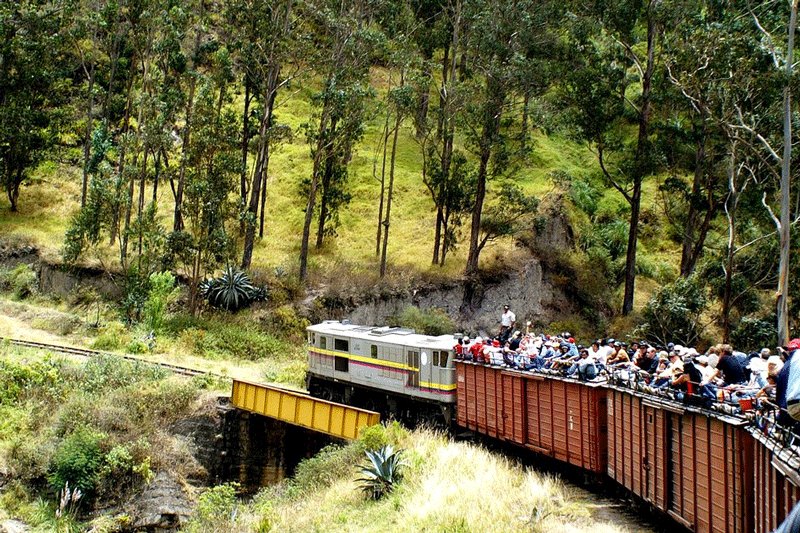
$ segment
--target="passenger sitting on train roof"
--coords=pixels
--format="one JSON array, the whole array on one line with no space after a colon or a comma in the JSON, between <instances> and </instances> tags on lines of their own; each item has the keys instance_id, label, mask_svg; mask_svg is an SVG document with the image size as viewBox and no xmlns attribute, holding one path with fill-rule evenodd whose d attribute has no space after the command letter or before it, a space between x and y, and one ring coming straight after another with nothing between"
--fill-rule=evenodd
<instances>
[{"instance_id":1,"label":"passenger sitting on train roof","mask_svg":"<svg viewBox=\"0 0 800 533\"><path fill-rule=\"evenodd\" d=\"M716 371L713 377L721 376L726 386L744 383L746 381L743 369L738 358L734 356L732 347L728 344L724 344L720 346L720 358L716 366Z\"/></svg>"},{"instance_id":2,"label":"passenger sitting on train roof","mask_svg":"<svg viewBox=\"0 0 800 533\"><path fill-rule=\"evenodd\" d=\"M626 366L630 363L630 359L628 353L624 350L619 342L615 342L614 349L615 347L615 352L612 352L612 355L608 357L607 364L610 366Z\"/></svg>"},{"instance_id":3,"label":"passenger sitting on train roof","mask_svg":"<svg viewBox=\"0 0 800 533\"><path fill-rule=\"evenodd\" d=\"M482 337L478 336L470 346L468 351L471 356L472 360L476 362L483 362L483 350L484 346Z\"/></svg>"},{"instance_id":4,"label":"passenger sitting on train roof","mask_svg":"<svg viewBox=\"0 0 800 533\"><path fill-rule=\"evenodd\" d=\"M663 387L673 384L678 377L684 372L684 362L676 351L673 350L667 354L668 359L668 363L665 369L657 375L657 379L654 383L654 387Z\"/></svg>"},{"instance_id":5,"label":"passenger sitting on train roof","mask_svg":"<svg viewBox=\"0 0 800 533\"><path fill-rule=\"evenodd\" d=\"M572 376L576 374L579 379L586 380L593 380L597 375L597 369L593 360L589 355L588 349L582 347L579 351L579 358L570 367L567 372L567 375Z\"/></svg>"}]
</instances>

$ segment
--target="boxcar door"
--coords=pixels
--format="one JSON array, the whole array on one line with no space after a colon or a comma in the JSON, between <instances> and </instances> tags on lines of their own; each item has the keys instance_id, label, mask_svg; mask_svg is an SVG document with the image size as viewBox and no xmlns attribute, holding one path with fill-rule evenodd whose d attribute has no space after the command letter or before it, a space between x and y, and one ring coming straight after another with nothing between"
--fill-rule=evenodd
<instances>
[{"instance_id":1,"label":"boxcar door","mask_svg":"<svg viewBox=\"0 0 800 533\"><path fill-rule=\"evenodd\" d=\"M420 358L420 354L419 350L410 347L406 349L407 351L407 364L409 368L408 371L407 386L418 388L419 386Z\"/></svg>"},{"instance_id":2,"label":"boxcar door","mask_svg":"<svg viewBox=\"0 0 800 533\"><path fill-rule=\"evenodd\" d=\"M642 448L641 452L642 464L642 494L643 498L661 508L666 508L666 483L667 479L666 464L666 441L668 437L665 433L666 427L666 413L661 409L642 403L642 426L645 432L641 441Z\"/></svg>"}]
</instances>

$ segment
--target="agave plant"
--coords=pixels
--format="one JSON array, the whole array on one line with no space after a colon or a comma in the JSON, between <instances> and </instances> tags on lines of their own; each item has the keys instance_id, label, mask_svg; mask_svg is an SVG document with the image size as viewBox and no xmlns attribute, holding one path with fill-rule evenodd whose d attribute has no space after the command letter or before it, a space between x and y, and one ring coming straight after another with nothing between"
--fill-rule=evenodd
<instances>
[{"instance_id":1,"label":"agave plant","mask_svg":"<svg viewBox=\"0 0 800 533\"><path fill-rule=\"evenodd\" d=\"M266 299L266 290L262 288L255 288L247 274L229 265L220 277L211 279L202 283L200 288L202 293L212 306L232 311L239 310L253 301Z\"/></svg>"},{"instance_id":2,"label":"agave plant","mask_svg":"<svg viewBox=\"0 0 800 533\"><path fill-rule=\"evenodd\" d=\"M368 464L360 469L362 476L357 481L361 483L361 489L374 500L378 500L393 490L395 485L402 477L402 467L406 466L401 456L402 450L394 450L391 445L387 445L378 450L366 451L366 455L369 460Z\"/></svg>"}]
</instances>

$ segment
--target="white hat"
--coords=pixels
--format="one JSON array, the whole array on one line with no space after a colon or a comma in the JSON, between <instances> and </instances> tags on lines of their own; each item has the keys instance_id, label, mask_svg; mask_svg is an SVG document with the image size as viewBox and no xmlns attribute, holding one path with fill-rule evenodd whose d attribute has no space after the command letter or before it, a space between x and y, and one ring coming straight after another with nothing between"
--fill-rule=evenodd
<instances>
[{"instance_id":1,"label":"white hat","mask_svg":"<svg viewBox=\"0 0 800 533\"><path fill-rule=\"evenodd\" d=\"M481 336L479 336L475 338L475 342L478 343L479 343L483 342L483 340Z\"/></svg>"},{"instance_id":2,"label":"white hat","mask_svg":"<svg viewBox=\"0 0 800 533\"><path fill-rule=\"evenodd\" d=\"M783 363L782 359L778 356L776 355L772 355L774 356L770 356L767 360L767 365L774 365L778 367L778 369L782 368L783 367Z\"/></svg>"},{"instance_id":3,"label":"white hat","mask_svg":"<svg viewBox=\"0 0 800 533\"><path fill-rule=\"evenodd\" d=\"M696 357L695 356L695 361L701 364L708 364L709 360L708 356L704 355L700 355Z\"/></svg>"}]
</instances>

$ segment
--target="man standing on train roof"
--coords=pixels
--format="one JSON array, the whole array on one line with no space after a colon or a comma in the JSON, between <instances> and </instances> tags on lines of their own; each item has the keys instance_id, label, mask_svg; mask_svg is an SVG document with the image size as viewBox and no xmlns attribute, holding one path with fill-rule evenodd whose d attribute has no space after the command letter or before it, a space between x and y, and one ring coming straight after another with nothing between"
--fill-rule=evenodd
<instances>
[{"instance_id":1,"label":"man standing on train roof","mask_svg":"<svg viewBox=\"0 0 800 533\"><path fill-rule=\"evenodd\" d=\"M501 343L504 343L510 336L514 325L516 321L516 316L510 309L509 305L505 304L503 308L504 310L500 320L501 325L499 335Z\"/></svg>"},{"instance_id":2,"label":"man standing on train roof","mask_svg":"<svg viewBox=\"0 0 800 533\"><path fill-rule=\"evenodd\" d=\"M792 413L796 412L797 407L800 403L800 366L800 338L795 338L790 341L783 351L785 362L778 375L776 386L776 402L780 408L780 412L777 420L779 424L789 428L794 427L796 433L798 433L797 422L800 418L796 418ZM789 408L791 404L791 411Z\"/></svg>"}]
</instances>

